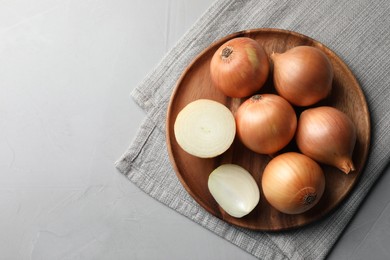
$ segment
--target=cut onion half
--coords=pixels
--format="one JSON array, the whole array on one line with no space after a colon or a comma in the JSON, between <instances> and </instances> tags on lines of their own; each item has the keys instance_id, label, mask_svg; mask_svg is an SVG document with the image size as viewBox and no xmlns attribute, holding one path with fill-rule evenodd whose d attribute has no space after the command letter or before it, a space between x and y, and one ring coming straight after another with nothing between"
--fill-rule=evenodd
<instances>
[{"instance_id":1,"label":"cut onion half","mask_svg":"<svg viewBox=\"0 0 390 260\"><path fill-rule=\"evenodd\" d=\"M257 205L260 199L260 194L258 185L250 173L239 165L231 164L223 164L217 168L209 175L208 182L208 188L213 197L224 211L233 217L240 218L250 213Z\"/></svg>"},{"instance_id":2,"label":"cut onion half","mask_svg":"<svg viewBox=\"0 0 390 260\"><path fill-rule=\"evenodd\" d=\"M174 133L179 146L189 154L202 158L210 158L215 157L225 152L232 145L236 131L235 120L231 111L224 105L216 101L208 99L199 99L188 104L179 112L174 125Z\"/></svg>"}]
</instances>

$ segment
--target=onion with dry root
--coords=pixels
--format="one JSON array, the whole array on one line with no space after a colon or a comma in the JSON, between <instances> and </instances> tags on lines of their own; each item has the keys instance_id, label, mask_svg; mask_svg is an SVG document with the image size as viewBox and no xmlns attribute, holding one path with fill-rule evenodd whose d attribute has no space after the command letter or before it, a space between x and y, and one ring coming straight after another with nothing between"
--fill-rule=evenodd
<instances>
[{"instance_id":1,"label":"onion with dry root","mask_svg":"<svg viewBox=\"0 0 390 260\"><path fill-rule=\"evenodd\" d=\"M250 213L255 208L259 201L260 197L259 189L257 183L249 172L240 166L233 164L223 164L217 168L209 175L208 182L208 188L213 197L225 212L234 217L240 218Z\"/></svg>"},{"instance_id":2,"label":"onion with dry root","mask_svg":"<svg viewBox=\"0 0 390 260\"><path fill-rule=\"evenodd\" d=\"M332 87L333 73L333 67L328 57L320 49L309 46L299 46L290 49L283 53L273 53L271 56L274 66L273 79L274 77L274 86L279 94L293 104L297 106L307 106L312 105L327 97L331 91Z\"/></svg>"},{"instance_id":3,"label":"onion with dry root","mask_svg":"<svg viewBox=\"0 0 390 260\"><path fill-rule=\"evenodd\" d=\"M343 112L333 107L323 106L305 110L301 114L298 123L296 138L297 145L301 152L306 155L319 162L337 167L337 168L347 174L351 171L355 170L352 159L352 155L356 141L356 127L350 118Z\"/></svg>"},{"instance_id":4,"label":"onion with dry root","mask_svg":"<svg viewBox=\"0 0 390 260\"><path fill-rule=\"evenodd\" d=\"M187 104L179 113L174 124L174 133L179 146L189 154L202 158L209 158L217 156L226 151L231 145L235 137L236 129L235 120L231 111L225 106L217 101L206 99L200 99Z\"/></svg>"},{"instance_id":5,"label":"onion with dry root","mask_svg":"<svg viewBox=\"0 0 390 260\"><path fill-rule=\"evenodd\" d=\"M218 48L211 59L210 68L210 74L213 84L227 96L239 98L248 96L253 94L263 86L269 74L269 62L268 57L263 48L259 43L252 39L247 37L238 37L228 41Z\"/></svg>"},{"instance_id":6,"label":"onion with dry root","mask_svg":"<svg viewBox=\"0 0 390 260\"><path fill-rule=\"evenodd\" d=\"M280 96L272 94L257 94L248 99L240 105L235 115L236 120L237 132L238 137L246 147L255 152L263 154L272 154L282 149L291 141L294 136L297 124L297 118L294 110L288 102Z\"/></svg>"},{"instance_id":7,"label":"onion with dry root","mask_svg":"<svg viewBox=\"0 0 390 260\"><path fill-rule=\"evenodd\" d=\"M262 177L262 190L267 201L276 209L281 212L288 214L299 214L307 211L316 205L322 196L325 188L325 178L321 167L312 159L302 154L294 152L288 152L277 156L271 160L265 168Z\"/></svg>"}]
</instances>

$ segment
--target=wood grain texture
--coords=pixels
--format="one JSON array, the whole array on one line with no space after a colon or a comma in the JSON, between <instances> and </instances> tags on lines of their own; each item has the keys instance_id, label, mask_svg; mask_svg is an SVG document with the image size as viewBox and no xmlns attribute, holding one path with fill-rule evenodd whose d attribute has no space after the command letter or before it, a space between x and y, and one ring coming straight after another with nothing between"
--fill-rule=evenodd
<instances>
[{"instance_id":1,"label":"wood grain texture","mask_svg":"<svg viewBox=\"0 0 390 260\"><path fill-rule=\"evenodd\" d=\"M238 226L255 230L272 231L285 230L300 227L320 219L336 208L345 198L357 182L365 164L368 154L370 142L370 118L366 101L358 82L348 67L335 53L319 42L306 36L294 32L277 29L256 29L236 33L225 37L214 43L197 56L191 64L187 67L178 81L171 98L167 113L166 132L167 146L171 162L178 177L183 186L188 192L202 207L215 216L231 224ZM267 203L261 190L261 178L264 168L271 159L269 155L258 154L249 150L236 138L229 150L216 158L206 159L197 158L182 150L175 139L173 128L177 115L189 102L202 98L212 99L226 105L235 114L238 107L245 99L231 98L225 96L213 85L210 78L209 67L212 56L219 46L230 39L241 36L250 37L254 39L262 45L269 56L273 52L283 52L295 46L304 45L313 46L322 50L331 60L334 71L334 77L332 91L329 97L313 106L329 105L337 108L349 115L357 128L357 140L353 155L353 161L357 170L347 175L333 167L321 164L325 174L326 182L325 192L318 204L310 210L304 213L296 215L282 214ZM235 218L230 216L220 208L209 192L207 185L208 176L214 169L224 163L232 163L240 165L246 169L253 175L259 186L261 194L260 202L252 212L243 218ZM276 93L272 86L272 69L265 85L258 93ZM279 152L292 151L298 151L293 140L289 145ZM294 107L298 117L304 108Z\"/></svg>"}]
</instances>

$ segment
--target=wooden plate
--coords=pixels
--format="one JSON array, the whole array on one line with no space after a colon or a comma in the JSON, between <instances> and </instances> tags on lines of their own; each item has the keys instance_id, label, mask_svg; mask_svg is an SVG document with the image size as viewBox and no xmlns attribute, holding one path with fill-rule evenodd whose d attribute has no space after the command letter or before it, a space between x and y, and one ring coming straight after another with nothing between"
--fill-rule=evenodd
<instances>
[{"instance_id":1,"label":"wooden plate","mask_svg":"<svg viewBox=\"0 0 390 260\"><path fill-rule=\"evenodd\" d=\"M178 177L186 190L202 207L215 216L231 224L238 226L255 230L272 231L296 228L318 220L323 217L343 201L357 181L365 164L368 153L370 140L370 119L368 109L363 92L353 74L348 67L335 53L319 42L306 36L294 32L277 29L255 29L240 32L224 37L207 48L185 69L171 97L167 115L166 130L167 145L170 159ZM333 88L330 97L315 106L329 105L337 108L349 115L357 127L357 142L352 156L356 171L346 175L334 167L322 165L326 178L326 186L324 194L318 204L310 210L302 214L294 215L289 215L281 213L269 205L265 199L261 190L261 177L264 168L271 158L266 155L257 154L249 150L236 138L230 149L216 158L206 159L197 158L190 155L180 148L174 136L173 127L177 115L189 102L202 98L212 99L226 105L234 114L238 107L245 99L230 98L225 96L214 87L210 79L209 66L212 56L219 46L230 39L243 36L253 38L261 44L269 55L273 52L283 52L292 47L300 45L314 46L325 52L332 62L334 69L334 75ZM208 190L207 183L209 174L222 163L235 163L247 169L255 178L260 188L261 196L259 204L251 213L242 218L235 218L230 216L220 208ZM275 93L272 83L272 76L270 76L266 85L259 93ZM292 141L283 151L297 151L296 147ZM295 108L298 115L303 108Z\"/></svg>"}]
</instances>

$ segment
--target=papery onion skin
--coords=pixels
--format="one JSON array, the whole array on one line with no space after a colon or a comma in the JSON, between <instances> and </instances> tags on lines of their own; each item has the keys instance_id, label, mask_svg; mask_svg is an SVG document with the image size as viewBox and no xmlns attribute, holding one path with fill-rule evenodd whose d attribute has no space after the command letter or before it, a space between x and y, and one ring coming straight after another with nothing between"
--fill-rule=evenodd
<instances>
[{"instance_id":1,"label":"papery onion skin","mask_svg":"<svg viewBox=\"0 0 390 260\"><path fill-rule=\"evenodd\" d=\"M283 53L274 53L270 56L273 62L273 73L274 85L279 95L280 95L296 106L309 106L314 104L327 97L331 91L333 78L333 68L331 62L324 52L317 48L309 46L297 46Z\"/></svg>"},{"instance_id":2,"label":"papery onion skin","mask_svg":"<svg viewBox=\"0 0 390 260\"><path fill-rule=\"evenodd\" d=\"M325 187L325 179L323 171L317 162L302 154L294 152L287 152L273 158L267 165L264 170L262 177L262 189L265 197L272 207L285 214L300 214L309 210L317 204L324 193Z\"/></svg>"},{"instance_id":3,"label":"papery onion skin","mask_svg":"<svg viewBox=\"0 0 390 260\"><path fill-rule=\"evenodd\" d=\"M269 71L269 62L268 57L263 47L256 41L248 37L238 37L228 41L218 48L211 59L210 68L210 74L213 84L227 96L237 98L245 97L253 94L263 86L268 77Z\"/></svg>"},{"instance_id":4,"label":"papery onion skin","mask_svg":"<svg viewBox=\"0 0 390 260\"><path fill-rule=\"evenodd\" d=\"M278 95L270 94L257 94L248 99L240 105L235 115L237 131L237 135L243 144L252 151L262 154L272 154L277 152L286 146L293 139L297 125L297 118L293 107L284 99Z\"/></svg>"},{"instance_id":5,"label":"papery onion skin","mask_svg":"<svg viewBox=\"0 0 390 260\"><path fill-rule=\"evenodd\" d=\"M347 174L355 169L352 159L353 151L357 140L356 128L352 120L343 112L333 107L325 106L308 109L302 112L299 119L296 136L296 142L300 151L315 160L322 163L336 167Z\"/></svg>"},{"instance_id":6,"label":"papery onion skin","mask_svg":"<svg viewBox=\"0 0 390 260\"><path fill-rule=\"evenodd\" d=\"M240 218L250 213L257 205L260 199L260 193L259 188L255 180L249 172L240 166L235 164L223 164L215 169L209 176L208 181L208 188L213 197L222 208L230 215L237 218Z\"/></svg>"}]
</instances>

